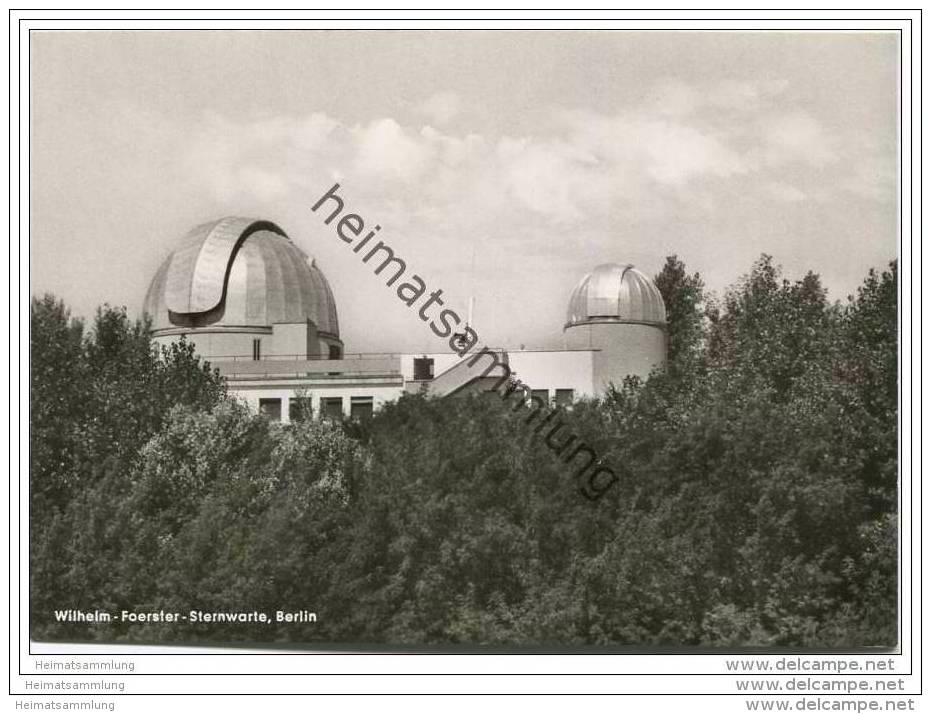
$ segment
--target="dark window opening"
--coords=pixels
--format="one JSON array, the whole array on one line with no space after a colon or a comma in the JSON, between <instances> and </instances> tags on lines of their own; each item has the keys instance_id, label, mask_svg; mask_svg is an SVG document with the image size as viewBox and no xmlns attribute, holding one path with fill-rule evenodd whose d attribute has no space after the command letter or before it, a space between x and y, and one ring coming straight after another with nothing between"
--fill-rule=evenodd
<instances>
[{"instance_id":1,"label":"dark window opening","mask_svg":"<svg viewBox=\"0 0 931 714\"><path fill-rule=\"evenodd\" d=\"M261 339L253 339L252 346L253 360L257 361L261 359Z\"/></svg>"},{"instance_id":2,"label":"dark window opening","mask_svg":"<svg viewBox=\"0 0 931 714\"><path fill-rule=\"evenodd\" d=\"M343 401L342 397L326 397L321 399L321 413L325 418L341 419L343 415Z\"/></svg>"},{"instance_id":3,"label":"dark window opening","mask_svg":"<svg viewBox=\"0 0 931 714\"><path fill-rule=\"evenodd\" d=\"M281 421L281 399L277 398L261 398L259 401L259 413L273 421Z\"/></svg>"},{"instance_id":4,"label":"dark window opening","mask_svg":"<svg viewBox=\"0 0 931 714\"><path fill-rule=\"evenodd\" d=\"M350 414L353 419L367 419L372 417L374 409L374 402L372 397L352 397L350 405Z\"/></svg>"},{"instance_id":5,"label":"dark window opening","mask_svg":"<svg viewBox=\"0 0 931 714\"><path fill-rule=\"evenodd\" d=\"M535 389L531 391L531 399L537 398L542 400L543 404L549 404L549 389Z\"/></svg>"},{"instance_id":6,"label":"dark window opening","mask_svg":"<svg viewBox=\"0 0 931 714\"><path fill-rule=\"evenodd\" d=\"M341 359L342 355L341 353L341 349L339 345L329 345L329 359L334 360Z\"/></svg>"},{"instance_id":7,"label":"dark window opening","mask_svg":"<svg viewBox=\"0 0 931 714\"><path fill-rule=\"evenodd\" d=\"M289 419L293 422L308 421L313 417L312 400L310 397L293 397L289 399Z\"/></svg>"},{"instance_id":8,"label":"dark window opening","mask_svg":"<svg viewBox=\"0 0 931 714\"><path fill-rule=\"evenodd\" d=\"M572 404L574 396L574 392L573 389L556 389L555 394L555 401L557 405L567 406Z\"/></svg>"},{"instance_id":9,"label":"dark window opening","mask_svg":"<svg viewBox=\"0 0 931 714\"><path fill-rule=\"evenodd\" d=\"M434 359L425 357L413 359L413 379L416 381L421 381L432 380L434 376Z\"/></svg>"}]
</instances>

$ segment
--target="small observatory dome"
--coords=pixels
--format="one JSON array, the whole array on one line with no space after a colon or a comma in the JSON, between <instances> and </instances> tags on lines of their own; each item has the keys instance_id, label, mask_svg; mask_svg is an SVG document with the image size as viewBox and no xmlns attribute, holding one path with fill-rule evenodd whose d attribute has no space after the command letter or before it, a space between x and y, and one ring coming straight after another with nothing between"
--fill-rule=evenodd
<instances>
[{"instance_id":1,"label":"small observatory dome","mask_svg":"<svg viewBox=\"0 0 931 714\"><path fill-rule=\"evenodd\" d=\"M151 316L153 333L157 336L160 332L247 331L283 323L314 323L321 336L340 339L335 299L327 280L311 259L292 242L281 228L268 221L236 217L227 217L195 228L186 235L162 264L152 280L143 304L143 311Z\"/></svg>"},{"instance_id":2,"label":"small observatory dome","mask_svg":"<svg viewBox=\"0 0 931 714\"><path fill-rule=\"evenodd\" d=\"M636 324L662 326L666 325L666 310L659 290L650 278L629 264L607 263L596 266L593 271L582 278L571 294L565 328L582 325L601 323Z\"/></svg>"}]
</instances>

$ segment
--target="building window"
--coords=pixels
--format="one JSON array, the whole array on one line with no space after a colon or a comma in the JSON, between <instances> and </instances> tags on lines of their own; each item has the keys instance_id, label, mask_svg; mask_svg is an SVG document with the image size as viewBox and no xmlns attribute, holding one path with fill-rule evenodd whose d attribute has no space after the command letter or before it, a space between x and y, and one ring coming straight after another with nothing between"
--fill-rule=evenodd
<instances>
[{"instance_id":1,"label":"building window","mask_svg":"<svg viewBox=\"0 0 931 714\"><path fill-rule=\"evenodd\" d=\"M342 355L340 346L331 344L329 347L329 359L336 360L341 359Z\"/></svg>"},{"instance_id":2,"label":"building window","mask_svg":"<svg viewBox=\"0 0 931 714\"><path fill-rule=\"evenodd\" d=\"M327 418L341 419L343 415L343 401L342 397L326 397L321 399L321 415Z\"/></svg>"},{"instance_id":3,"label":"building window","mask_svg":"<svg viewBox=\"0 0 931 714\"><path fill-rule=\"evenodd\" d=\"M374 408L373 397L351 397L350 410L351 417L354 419L367 419L372 417Z\"/></svg>"},{"instance_id":4,"label":"building window","mask_svg":"<svg viewBox=\"0 0 931 714\"><path fill-rule=\"evenodd\" d=\"M568 406L572 404L574 396L574 393L573 389L555 389L555 404L562 406Z\"/></svg>"},{"instance_id":5,"label":"building window","mask_svg":"<svg viewBox=\"0 0 931 714\"><path fill-rule=\"evenodd\" d=\"M294 422L309 421L312 417L313 413L312 404L312 398L308 397L291 397L289 400L289 421Z\"/></svg>"},{"instance_id":6,"label":"building window","mask_svg":"<svg viewBox=\"0 0 931 714\"><path fill-rule=\"evenodd\" d=\"M273 421L281 421L281 398L261 398L259 401L259 413Z\"/></svg>"},{"instance_id":7,"label":"building window","mask_svg":"<svg viewBox=\"0 0 931 714\"><path fill-rule=\"evenodd\" d=\"M413 359L413 380L418 381L423 381L432 380L434 376L434 359L425 357Z\"/></svg>"},{"instance_id":8,"label":"building window","mask_svg":"<svg viewBox=\"0 0 931 714\"><path fill-rule=\"evenodd\" d=\"M257 361L261 359L261 339L253 339L252 346L253 360Z\"/></svg>"},{"instance_id":9,"label":"building window","mask_svg":"<svg viewBox=\"0 0 931 714\"><path fill-rule=\"evenodd\" d=\"M537 399L541 400L544 405L549 405L549 389L535 389L531 391L531 399L534 404L537 404Z\"/></svg>"}]
</instances>

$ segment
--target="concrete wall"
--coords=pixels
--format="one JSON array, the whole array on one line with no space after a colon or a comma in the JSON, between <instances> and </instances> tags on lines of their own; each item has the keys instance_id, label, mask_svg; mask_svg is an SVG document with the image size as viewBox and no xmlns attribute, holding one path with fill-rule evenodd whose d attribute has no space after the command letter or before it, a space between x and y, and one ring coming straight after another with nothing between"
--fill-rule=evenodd
<instances>
[{"instance_id":1,"label":"concrete wall","mask_svg":"<svg viewBox=\"0 0 931 714\"><path fill-rule=\"evenodd\" d=\"M307 323L273 324L273 335L265 355L285 355L306 358L311 348L320 348L310 344L310 325Z\"/></svg>"},{"instance_id":2,"label":"concrete wall","mask_svg":"<svg viewBox=\"0 0 931 714\"><path fill-rule=\"evenodd\" d=\"M331 346L339 349L339 355L344 355L344 347L341 341L331 338L322 336L318 338L319 350L318 354L323 357L329 356Z\"/></svg>"},{"instance_id":3,"label":"concrete wall","mask_svg":"<svg viewBox=\"0 0 931 714\"><path fill-rule=\"evenodd\" d=\"M299 356L304 358L329 357L329 345L338 345L342 354L342 343L338 340L319 334L316 326L311 320L300 323L277 323L272 326L272 338L267 350L263 349L263 353L272 356Z\"/></svg>"},{"instance_id":4,"label":"concrete wall","mask_svg":"<svg viewBox=\"0 0 931 714\"><path fill-rule=\"evenodd\" d=\"M320 335L311 321L299 323L277 323L270 328L250 328L194 331L183 333L188 341L193 343L197 352L206 359L213 361L234 358L242 360L251 360L253 356L253 340L260 339L260 357L293 356L304 358L319 356L328 357L330 345L338 346L342 352L342 346L339 340ZM153 337L156 342L164 345L179 339L182 330L170 334Z\"/></svg>"},{"instance_id":5,"label":"concrete wall","mask_svg":"<svg viewBox=\"0 0 931 714\"><path fill-rule=\"evenodd\" d=\"M602 393L611 383L619 386L627 375L634 375L645 379L654 367L666 365L666 333L664 328L651 325L619 323L596 323L569 327L564 332L568 347L598 350L593 356L593 380L595 389Z\"/></svg>"},{"instance_id":6,"label":"concrete wall","mask_svg":"<svg viewBox=\"0 0 931 714\"><path fill-rule=\"evenodd\" d=\"M258 328L249 332L230 332L226 331L185 333L185 337L188 342L193 343L198 354L209 361L218 358L235 356L245 359L251 359L253 352L253 339L261 339L262 354L271 354L268 350L272 348L273 336L270 330L264 330ZM161 345L169 344L180 339L180 333L153 337L155 341Z\"/></svg>"},{"instance_id":7,"label":"concrete wall","mask_svg":"<svg viewBox=\"0 0 931 714\"><path fill-rule=\"evenodd\" d=\"M508 351L510 367L515 376L532 389L537 390L548 390L550 400L554 399L556 389L572 389L575 398L596 395L594 376L594 359L597 354L589 349L561 351Z\"/></svg>"},{"instance_id":8,"label":"concrete wall","mask_svg":"<svg viewBox=\"0 0 931 714\"><path fill-rule=\"evenodd\" d=\"M383 356L375 356L336 360L301 360L277 359L223 361L219 360L212 363L223 376L232 377L252 376L256 379L263 378L270 378L319 375L340 375L342 379L352 379L357 377L388 376L399 379L399 357Z\"/></svg>"},{"instance_id":9,"label":"concrete wall","mask_svg":"<svg viewBox=\"0 0 931 714\"><path fill-rule=\"evenodd\" d=\"M301 393L311 400L314 417L319 417L321 413L321 399L328 397L341 397L344 416L349 417L352 397L371 397L376 411L386 403L398 399L403 391L403 387L400 383L395 385L385 383L365 385L354 385L342 384L324 385L308 383L289 383L285 384L271 382L266 385L254 384L244 385L230 384L233 394L245 402L255 412L259 412L259 400L265 398L281 398L281 414L283 423L289 422L289 399Z\"/></svg>"}]
</instances>

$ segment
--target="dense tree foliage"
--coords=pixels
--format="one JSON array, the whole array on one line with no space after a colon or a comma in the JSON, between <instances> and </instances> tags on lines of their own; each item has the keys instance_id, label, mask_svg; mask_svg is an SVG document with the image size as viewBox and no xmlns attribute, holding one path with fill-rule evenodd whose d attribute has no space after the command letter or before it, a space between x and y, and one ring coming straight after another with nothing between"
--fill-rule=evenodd
<instances>
[{"instance_id":1,"label":"dense tree foliage","mask_svg":"<svg viewBox=\"0 0 931 714\"><path fill-rule=\"evenodd\" d=\"M72 318L63 303L49 294L31 303L30 456L32 510L35 517L46 516L65 507L72 496L93 481L96 470L110 460L126 466L150 437L157 432L169 410L178 403L208 409L225 395L225 387L217 374L195 356L192 345L182 340L160 350L150 341L148 323L129 320L125 310L105 306L99 309L89 334L85 335L83 322Z\"/></svg>"},{"instance_id":2,"label":"dense tree foliage","mask_svg":"<svg viewBox=\"0 0 931 714\"><path fill-rule=\"evenodd\" d=\"M705 319L704 310L704 284L698 274L688 275L684 263L674 255L668 257L660 273L655 276L655 282L663 297L666 308L668 332L667 353L667 371L675 373L689 369L699 357L701 352Z\"/></svg>"},{"instance_id":3,"label":"dense tree foliage","mask_svg":"<svg viewBox=\"0 0 931 714\"><path fill-rule=\"evenodd\" d=\"M62 302L47 295L31 300L30 447L30 526L32 621L37 623L74 600L73 595L58 584L68 570L78 565L62 556L66 539L88 538L90 534L67 530L65 522L107 475L125 478L146 442L160 430L171 408L179 403L205 410L222 401L227 391L220 377L194 354L192 344L182 341L160 349L151 343L147 322L129 320L125 310L105 306L98 311L90 331L85 335L83 322L72 318ZM111 544L93 541L75 556L92 564L97 558L97 548L110 548Z\"/></svg>"},{"instance_id":4,"label":"dense tree foliage","mask_svg":"<svg viewBox=\"0 0 931 714\"><path fill-rule=\"evenodd\" d=\"M719 301L705 294L701 279L672 256L656 279L668 307L670 368L618 386L603 400L578 402L558 417L618 473L618 483L594 503L579 496L571 473L526 422L526 412L492 395L436 400L407 396L362 423L301 420L288 426L268 421L226 397L216 378L184 345L161 355L149 348L143 325L129 323L121 311L103 310L87 338L59 303L49 298L33 303L33 490L33 510L33 635L44 638L423 645L651 645L828 647L895 644L897 580L897 266L868 276L855 297L831 304L816 274L789 282L765 255ZM314 610L320 619L314 624L67 624L54 621L51 610L69 607L92 610L241 611Z\"/></svg>"}]
</instances>

